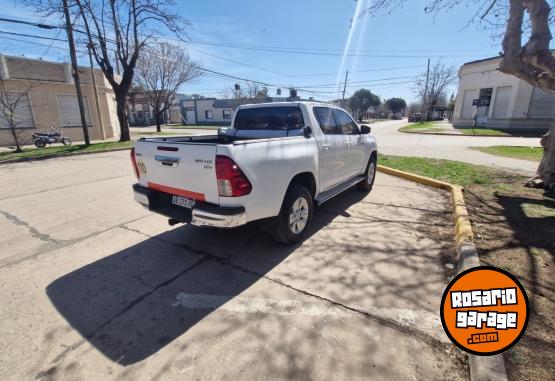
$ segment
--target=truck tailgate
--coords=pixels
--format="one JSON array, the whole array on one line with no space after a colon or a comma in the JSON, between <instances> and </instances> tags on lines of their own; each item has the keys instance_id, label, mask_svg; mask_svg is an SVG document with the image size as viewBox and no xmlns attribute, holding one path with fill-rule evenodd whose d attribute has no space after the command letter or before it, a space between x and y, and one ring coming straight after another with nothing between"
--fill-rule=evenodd
<instances>
[{"instance_id":1,"label":"truck tailgate","mask_svg":"<svg viewBox=\"0 0 555 381\"><path fill-rule=\"evenodd\" d=\"M201 144L195 143L176 143L152 140L138 140L135 145L135 155L139 172L139 184L147 188L193 199L218 204L219 200L215 167L215 161L217 145L206 143Z\"/></svg>"}]
</instances>

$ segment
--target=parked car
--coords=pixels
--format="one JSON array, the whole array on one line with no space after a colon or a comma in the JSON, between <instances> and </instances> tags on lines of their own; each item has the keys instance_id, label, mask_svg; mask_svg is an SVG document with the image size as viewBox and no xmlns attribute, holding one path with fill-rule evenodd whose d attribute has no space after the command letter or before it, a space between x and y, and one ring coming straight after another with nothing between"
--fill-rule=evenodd
<instances>
[{"instance_id":1,"label":"parked car","mask_svg":"<svg viewBox=\"0 0 555 381\"><path fill-rule=\"evenodd\" d=\"M419 113L412 113L414 114L410 114L408 118L408 122L420 122L421 120L421 114Z\"/></svg>"},{"instance_id":2,"label":"parked car","mask_svg":"<svg viewBox=\"0 0 555 381\"><path fill-rule=\"evenodd\" d=\"M402 118L403 117L399 114L393 114L391 119L394 120L401 120Z\"/></svg>"},{"instance_id":3,"label":"parked car","mask_svg":"<svg viewBox=\"0 0 555 381\"><path fill-rule=\"evenodd\" d=\"M220 129L217 135L148 138L141 138L131 151L131 159L138 182L133 186L135 200L150 210L168 217L170 225L180 222L220 228L232 228L260 219L262 228L270 233L279 242L290 244L303 240L308 233L315 205L319 205L355 185L362 191L371 191L374 181L377 158L377 146L369 126L359 126L346 111L336 106L311 102L284 102L240 106L234 113L230 127Z\"/></svg>"}]
</instances>

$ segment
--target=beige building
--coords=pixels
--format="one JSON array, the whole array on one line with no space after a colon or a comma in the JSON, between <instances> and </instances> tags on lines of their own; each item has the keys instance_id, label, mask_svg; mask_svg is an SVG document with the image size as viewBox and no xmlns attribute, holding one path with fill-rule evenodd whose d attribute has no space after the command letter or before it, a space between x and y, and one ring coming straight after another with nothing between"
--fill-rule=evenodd
<instances>
[{"instance_id":1,"label":"beige building","mask_svg":"<svg viewBox=\"0 0 555 381\"><path fill-rule=\"evenodd\" d=\"M22 144L32 144L31 134L38 131L48 131L53 125L63 130L65 135L74 141L84 141L83 133L73 78L71 74L71 66L66 63L58 63L26 58L0 55L0 74L8 93L26 93L16 111L16 117L19 122L17 131L22 140ZM97 110L90 68L80 67L80 75L84 100L86 119L88 123L89 137L93 140L112 138L119 136L119 124L117 120L116 107L112 89L100 70L95 69L95 78L97 83L99 110ZM0 146L12 146L14 141L5 119L0 115Z\"/></svg>"},{"instance_id":2,"label":"beige building","mask_svg":"<svg viewBox=\"0 0 555 381\"><path fill-rule=\"evenodd\" d=\"M514 76L503 73L498 70L501 57L495 57L486 59L469 62L461 66L459 73L460 80L452 122L455 127L468 127L472 126L507 129L540 130L548 129L555 115L555 97L548 94L541 90Z\"/></svg>"}]
</instances>

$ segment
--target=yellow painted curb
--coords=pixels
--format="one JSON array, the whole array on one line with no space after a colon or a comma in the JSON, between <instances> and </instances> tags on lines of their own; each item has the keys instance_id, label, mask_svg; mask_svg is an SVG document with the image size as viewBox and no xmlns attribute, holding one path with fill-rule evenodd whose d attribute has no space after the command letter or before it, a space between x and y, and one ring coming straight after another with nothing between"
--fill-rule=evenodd
<instances>
[{"instance_id":1,"label":"yellow painted curb","mask_svg":"<svg viewBox=\"0 0 555 381\"><path fill-rule=\"evenodd\" d=\"M455 236L456 242L459 247L465 242L473 241L473 234L471 225L463 194L463 188L457 185L448 183L391 168L380 165L378 165L377 169L382 172L398 177L428 186L450 191L453 205L453 209L455 217Z\"/></svg>"}]
</instances>

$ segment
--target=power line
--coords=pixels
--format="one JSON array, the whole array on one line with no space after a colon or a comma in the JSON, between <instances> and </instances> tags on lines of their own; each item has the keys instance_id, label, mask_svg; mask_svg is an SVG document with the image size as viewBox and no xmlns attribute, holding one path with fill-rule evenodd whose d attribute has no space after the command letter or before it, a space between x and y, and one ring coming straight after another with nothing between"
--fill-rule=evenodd
<instances>
[{"instance_id":1,"label":"power line","mask_svg":"<svg viewBox=\"0 0 555 381\"><path fill-rule=\"evenodd\" d=\"M278 53L291 54L325 56L336 56L376 58L413 58L436 57L465 57L472 56L472 54L466 54L462 55L458 54L440 54L436 55L422 54L413 54L409 55L403 54L381 54L338 52L313 51L301 50L290 50L286 48L265 48L250 46L245 46L221 43L195 42L191 42L191 44L206 45L226 48L250 50ZM401 50L396 52L402 52ZM419 50L418 52L423 52Z\"/></svg>"},{"instance_id":2,"label":"power line","mask_svg":"<svg viewBox=\"0 0 555 381\"><path fill-rule=\"evenodd\" d=\"M68 42L66 39L62 39L49 37L33 35L29 34L19 33L6 31L0 30L0 34L4 34L18 36L25 37L42 39L51 40L55 41Z\"/></svg>"},{"instance_id":3,"label":"power line","mask_svg":"<svg viewBox=\"0 0 555 381\"><path fill-rule=\"evenodd\" d=\"M317 94L322 93L335 93L335 91L323 91L309 90L313 88L324 88L338 85L334 83L317 85L295 86L291 84L273 84L269 82L260 81L224 73L202 67L199 68L206 73L210 73L216 77L231 79L260 84L267 87L280 88L285 88L294 87L299 91ZM258 70L271 72L275 74L296 78L307 76L315 76L335 74L337 73L322 73L303 75L292 75L281 73L271 71L216 55L195 49L191 49L203 54L208 55L241 65L253 68ZM64 27L50 25L42 23L36 23L3 18L0 17L0 21L20 23L47 29L64 29ZM377 82L386 80L408 78L413 76L407 76L405 77L396 77L352 82L347 87L352 87L361 86L359 84ZM59 41L63 41L67 42L67 40L19 33L0 31L0 32L10 34L20 35L24 37L45 39ZM362 70L356 72L366 72L392 70L409 68L422 67L420 64L419 66L412 66L392 68ZM42 46L47 46L47 45L29 41L16 39L10 37L0 36L0 38L6 39ZM374 86L404 83L409 83L414 81L408 81L406 82L378 83ZM86 34L86 32L73 28L71 29L76 32ZM113 40L105 39L109 42L116 43ZM53 48L62 49L59 46ZM164 56L159 58L166 59Z\"/></svg>"},{"instance_id":4,"label":"power line","mask_svg":"<svg viewBox=\"0 0 555 381\"><path fill-rule=\"evenodd\" d=\"M37 23L17 20L12 18L13 19L3 18L5 17L0 17L0 21L2 21L16 23L34 26L44 29L55 29L62 28L62 27L50 25L42 23Z\"/></svg>"},{"instance_id":5,"label":"power line","mask_svg":"<svg viewBox=\"0 0 555 381\"><path fill-rule=\"evenodd\" d=\"M411 66L396 67L388 68L381 68L365 70L351 71L350 70L350 74L357 73L378 72L383 71L400 70L402 69L406 69L423 68L427 66L425 65L413 65ZM294 75L293 77L311 77L320 76L337 75L337 72L331 72L327 73L305 74Z\"/></svg>"}]
</instances>

